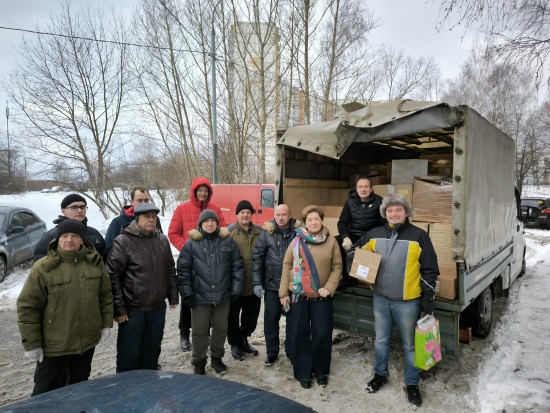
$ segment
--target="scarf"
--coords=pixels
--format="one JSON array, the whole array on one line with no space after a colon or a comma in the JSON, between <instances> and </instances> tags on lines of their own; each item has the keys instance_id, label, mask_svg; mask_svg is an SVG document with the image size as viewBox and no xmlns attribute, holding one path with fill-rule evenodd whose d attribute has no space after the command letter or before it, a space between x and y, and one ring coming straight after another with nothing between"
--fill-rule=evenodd
<instances>
[{"instance_id":1,"label":"scarf","mask_svg":"<svg viewBox=\"0 0 550 413\"><path fill-rule=\"evenodd\" d=\"M323 231L313 237L305 228L300 227L295 230L297 236L292 240L293 256L293 265L292 269L293 277L293 292L292 301L296 302L300 296L304 295L318 297L318 291L321 287L317 269L315 263L306 243L316 245L325 242L327 236Z\"/></svg>"}]
</instances>

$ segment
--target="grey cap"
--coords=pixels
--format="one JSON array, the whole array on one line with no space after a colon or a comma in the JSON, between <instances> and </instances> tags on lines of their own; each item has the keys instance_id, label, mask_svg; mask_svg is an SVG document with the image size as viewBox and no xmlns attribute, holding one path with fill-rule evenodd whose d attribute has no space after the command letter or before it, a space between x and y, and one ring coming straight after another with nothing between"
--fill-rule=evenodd
<instances>
[{"instance_id":1,"label":"grey cap","mask_svg":"<svg viewBox=\"0 0 550 413\"><path fill-rule=\"evenodd\" d=\"M134 208L134 215L136 218L140 215L146 213L153 212L157 214L161 211L160 210L157 206L152 203L148 202L145 202L138 205Z\"/></svg>"},{"instance_id":2,"label":"grey cap","mask_svg":"<svg viewBox=\"0 0 550 413\"><path fill-rule=\"evenodd\" d=\"M213 210L207 209L201 212L199 217L198 224L198 228L201 228L202 223L208 219L214 219L219 226L219 220L217 215Z\"/></svg>"},{"instance_id":3,"label":"grey cap","mask_svg":"<svg viewBox=\"0 0 550 413\"><path fill-rule=\"evenodd\" d=\"M402 195L395 193L391 193L384 197L381 204L380 209L380 213L383 218L386 219L386 209L391 206L402 206L404 209L407 217L412 215L412 208Z\"/></svg>"}]
</instances>

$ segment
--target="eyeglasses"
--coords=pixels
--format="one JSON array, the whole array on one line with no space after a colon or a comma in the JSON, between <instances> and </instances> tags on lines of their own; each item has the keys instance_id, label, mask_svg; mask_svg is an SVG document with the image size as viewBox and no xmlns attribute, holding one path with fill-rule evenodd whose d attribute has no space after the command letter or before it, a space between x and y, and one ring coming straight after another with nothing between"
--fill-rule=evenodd
<instances>
[{"instance_id":1,"label":"eyeglasses","mask_svg":"<svg viewBox=\"0 0 550 413\"><path fill-rule=\"evenodd\" d=\"M80 211L78 210L84 211L88 209L88 207L86 206L69 206L71 207L67 207L64 209L69 209L73 211Z\"/></svg>"}]
</instances>

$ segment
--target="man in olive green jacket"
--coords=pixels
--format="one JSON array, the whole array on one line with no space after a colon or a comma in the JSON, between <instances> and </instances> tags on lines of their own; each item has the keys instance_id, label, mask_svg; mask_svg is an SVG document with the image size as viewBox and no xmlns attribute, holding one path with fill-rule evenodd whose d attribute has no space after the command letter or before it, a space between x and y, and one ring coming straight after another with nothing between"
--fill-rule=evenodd
<instances>
[{"instance_id":1,"label":"man in olive green jacket","mask_svg":"<svg viewBox=\"0 0 550 413\"><path fill-rule=\"evenodd\" d=\"M57 238L49 243L47 256L40 259L34 264L17 301L18 324L26 357L37 361L34 379L33 396L72 384L87 380L91 370L91 363L96 345L109 337L113 321L113 299L110 280L100 254L95 249L85 238L85 227L77 220L68 219L57 225Z\"/></svg>"},{"instance_id":2,"label":"man in olive green jacket","mask_svg":"<svg viewBox=\"0 0 550 413\"><path fill-rule=\"evenodd\" d=\"M255 211L251 203L246 200L241 200L236 207L237 221L228 227L231 236L238 246L243 259L244 269L243 291L239 297L232 297L229 314L228 323L228 341L231 347L232 355L234 359L243 361L246 353L256 356L260 353L253 347L249 344L248 339L255 330L261 306L261 298L255 295L252 284L252 254L260 235L263 231L262 228L252 223L251 218Z\"/></svg>"}]
</instances>

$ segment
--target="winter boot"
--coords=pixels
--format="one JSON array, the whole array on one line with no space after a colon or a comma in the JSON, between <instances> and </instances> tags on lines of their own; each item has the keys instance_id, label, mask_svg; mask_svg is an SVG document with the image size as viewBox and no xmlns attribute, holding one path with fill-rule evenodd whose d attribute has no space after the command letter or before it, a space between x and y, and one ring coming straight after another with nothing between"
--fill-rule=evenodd
<instances>
[{"instance_id":1,"label":"winter boot","mask_svg":"<svg viewBox=\"0 0 550 413\"><path fill-rule=\"evenodd\" d=\"M365 389L370 393L376 393L383 385L387 383L387 377L380 375L375 373L375 375L373 379L366 385L365 384Z\"/></svg>"},{"instance_id":2,"label":"winter boot","mask_svg":"<svg viewBox=\"0 0 550 413\"><path fill-rule=\"evenodd\" d=\"M184 330L180 338L180 349L182 352L186 352L191 350L192 346L190 340L190 331L188 330Z\"/></svg>"},{"instance_id":3,"label":"winter boot","mask_svg":"<svg viewBox=\"0 0 550 413\"><path fill-rule=\"evenodd\" d=\"M258 350L253 347L249 344L248 339L247 337L242 337L242 348L246 353L251 354L255 356L258 356L259 353Z\"/></svg>"},{"instance_id":4,"label":"winter boot","mask_svg":"<svg viewBox=\"0 0 550 413\"><path fill-rule=\"evenodd\" d=\"M205 375L206 360L201 361L195 362L192 363L194 367L194 374L203 375Z\"/></svg>"},{"instance_id":5,"label":"winter boot","mask_svg":"<svg viewBox=\"0 0 550 413\"><path fill-rule=\"evenodd\" d=\"M417 406L421 406L422 402L422 398L419 389L418 385L406 385L406 390L409 402Z\"/></svg>"},{"instance_id":6,"label":"winter boot","mask_svg":"<svg viewBox=\"0 0 550 413\"><path fill-rule=\"evenodd\" d=\"M211 366L217 374L222 375L224 375L227 371L227 367L223 362L221 358L213 357L211 357Z\"/></svg>"},{"instance_id":7,"label":"winter boot","mask_svg":"<svg viewBox=\"0 0 550 413\"><path fill-rule=\"evenodd\" d=\"M240 347L241 346L233 345L232 344L231 349L232 355L234 359L241 361L245 359L245 355L243 351Z\"/></svg>"}]
</instances>

